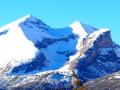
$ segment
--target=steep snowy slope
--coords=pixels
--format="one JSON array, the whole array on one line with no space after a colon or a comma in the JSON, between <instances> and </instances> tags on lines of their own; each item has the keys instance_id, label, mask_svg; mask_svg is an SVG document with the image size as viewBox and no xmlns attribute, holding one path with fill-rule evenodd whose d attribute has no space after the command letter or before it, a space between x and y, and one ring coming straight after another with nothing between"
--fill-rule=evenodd
<instances>
[{"instance_id":1,"label":"steep snowy slope","mask_svg":"<svg viewBox=\"0 0 120 90\"><path fill-rule=\"evenodd\" d=\"M59 68L70 58L68 57L76 52L76 48L77 40L78 36L76 34L72 33L72 29L70 27L62 28L64 29L55 30L44 24L43 22L36 18L32 16L29 15L24 17L23 18L16 21L1 28L0 30L2 34L0 36L0 43L1 41L0 50L0 60L1 65L0 67L2 67L8 64L12 65L12 67L14 67L11 72L15 74L21 74L28 73L34 71L35 71L54 70Z\"/></svg>"},{"instance_id":2,"label":"steep snowy slope","mask_svg":"<svg viewBox=\"0 0 120 90\"><path fill-rule=\"evenodd\" d=\"M67 27L59 29L54 29L49 26L45 24L40 20L30 15L28 15L14 22L0 28L0 44L1 42L0 49L0 89L10 89L14 90L19 89L25 90L23 89L37 88L34 90L46 90L50 89L54 90L56 89L63 90L67 88L67 89L71 90L75 87L74 82L76 79L80 79L83 82L100 77L120 70L120 47L112 41L109 29L97 29L89 25L80 23L81 22L77 21Z\"/></svg>"}]
</instances>

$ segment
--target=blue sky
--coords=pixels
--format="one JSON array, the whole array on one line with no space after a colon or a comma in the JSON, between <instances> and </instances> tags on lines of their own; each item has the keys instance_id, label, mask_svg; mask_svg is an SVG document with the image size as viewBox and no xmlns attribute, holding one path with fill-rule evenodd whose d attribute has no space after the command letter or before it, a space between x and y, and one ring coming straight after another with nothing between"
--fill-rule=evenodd
<instances>
[{"instance_id":1,"label":"blue sky","mask_svg":"<svg viewBox=\"0 0 120 90\"><path fill-rule=\"evenodd\" d=\"M30 14L36 17L37 17L52 27L57 28L59 28L67 26L77 20L78 20L81 22L89 24L99 28L100 27L106 27L111 29L112 35L113 40L119 43L120 44L120 5L120 0L18 0L1 0L0 3L0 26L2 26L15 20L24 16L28 14Z\"/></svg>"}]
</instances>

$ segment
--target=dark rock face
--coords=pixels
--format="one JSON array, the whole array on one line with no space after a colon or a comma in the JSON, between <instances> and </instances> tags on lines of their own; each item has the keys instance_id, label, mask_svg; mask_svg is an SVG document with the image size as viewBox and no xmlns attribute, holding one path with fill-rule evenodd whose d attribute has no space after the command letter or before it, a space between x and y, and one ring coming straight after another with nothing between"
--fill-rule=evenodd
<instances>
[{"instance_id":1,"label":"dark rock face","mask_svg":"<svg viewBox=\"0 0 120 90\"><path fill-rule=\"evenodd\" d=\"M4 35L8 33L8 30L4 30L6 31L0 32L0 35Z\"/></svg>"},{"instance_id":2,"label":"dark rock face","mask_svg":"<svg viewBox=\"0 0 120 90\"><path fill-rule=\"evenodd\" d=\"M30 72L36 70L43 70L41 69L45 67L45 65L46 59L43 53L39 53L32 61L28 63L22 64L13 68L11 72L11 74L17 75L15 74L20 75L18 74L22 75ZM23 73L20 73L21 72Z\"/></svg>"},{"instance_id":3,"label":"dark rock face","mask_svg":"<svg viewBox=\"0 0 120 90\"><path fill-rule=\"evenodd\" d=\"M95 43L94 41L94 45L99 48L107 48L111 46L112 45L112 41L110 33L110 31L106 32L99 36L99 37Z\"/></svg>"},{"instance_id":4,"label":"dark rock face","mask_svg":"<svg viewBox=\"0 0 120 90\"><path fill-rule=\"evenodd\" d=\"M110 37L110 32L106 32L104 33L97 38L93 43L93 46L91 48L87 48L89 49L85 52L85 56L79 59L78 62L79 63L76 63L75 67L78 72L77 75L78 73L79 79L80 79L84 82L88 81L89 80L97 78L105 75L108 74L115 72L120 70L120 59L115 52L115 49L116 45L112 43L111 36ZM106 49L108 48L112 49L106 53L108 54L106 55L105 55L101 53L102 49ZM89 40L89 38L86 38L84 42L85 43L87 43ZM90 39L92 39L91 37ZM83 48L84 50L84 47Z\"/></svg>"},{"instance_id":5,"label":"dark rock face","mask_svg":"<svg viewBox=\"0 0 120 90\"><path fill-rule=\"evenodd\" d=\"M32 16L30 16L30 18L26 18L26 20L20 24L21 27L21 24L23 24L29 27L30 28L32 29L34 26L40 29L48 30L48 28L51 28L40 20ZM30 19L31 18L31 19Z\"/></svg>"},{"instance_id":6,"label":"dark rock face","mask_svg":"<svg viewBox=\"0 0 120 90\"><path fill-rule=\"evenodd\" d=\"M63 38L55 39L50 38L42 37L42 41L37 41L35 44L35 46L39 49L46 48L50 45L57 43L61 41L65 42L69 42L69 40L73 39L73 40L77 38L78 38L78 36L74 34L72 34L68 36Z\"/></svg>"},{"instance_id":7,"label":"dark rock face","mask_svg":"<svg viewBox=\"0 0 120 90\"><path fill-rule=\"evenodd\" d=\"M104 76L106 77L99 78L95 80L89 81L85 83L84 82L84 86L88 89L86 90L120 90L120 72L115 73L110 75Z\"/></svg>"}]
</instances>

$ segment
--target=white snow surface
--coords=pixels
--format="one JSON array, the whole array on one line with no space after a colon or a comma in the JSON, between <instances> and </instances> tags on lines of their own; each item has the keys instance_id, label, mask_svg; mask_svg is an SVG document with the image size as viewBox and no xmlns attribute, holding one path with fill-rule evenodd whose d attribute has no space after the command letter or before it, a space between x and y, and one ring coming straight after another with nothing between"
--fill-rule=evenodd
<instances>
[{"instance_id":1,"label":"white snow surface","mask_svg":"<svg viewBox=\"0 0 120 90\"><path fill-rule=\"evenodd\" d=\"M73 29L73 33L74 33L80 36L80 38L84 38L87 34L88 35L83 27L80 23L81 22L77 21L75 22L69 26Z\"/></svg>"},{"instance_id":2,"label":"white snow surface","mask_svg":"<svg viewBox=\"0 0 120 90\"><path fill-rule=\"evenodd\" d=\"M120 76L119 74L118 76L114 76L114 78L118 78L119 80Z\"/></svg>"},{"instance_id":3,"label":"white snow surface","mask_svg":"<svg viewBox=\"0 0 120 90\"><path fill-rule=\"evenodd\" d=\"M18 27L19 22L24 21L26 17L30 17L28 16L27 16L19 20L17 20L17 21L7 25L1 28L0 27L0 32L4 32L2 31L7 30L9 31L5 34L7 35L1 35L0 38L0 63L1 63L0 67L2 67L9 63L9 62L13 65L17 63L20 64L22 62L29 62L30 59L34 57L37 51L38 51L37 48L35 48L33 43L29 40L27 39L19 26Z\"/></svg>"}]
</instances>

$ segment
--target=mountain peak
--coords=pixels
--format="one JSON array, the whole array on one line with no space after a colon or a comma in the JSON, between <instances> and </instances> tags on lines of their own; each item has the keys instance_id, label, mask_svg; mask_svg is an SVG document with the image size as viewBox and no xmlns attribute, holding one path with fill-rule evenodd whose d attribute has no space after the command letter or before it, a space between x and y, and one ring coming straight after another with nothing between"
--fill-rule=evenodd
<instances>
[{"instance_id":1,"label":"mountain peak","mask_svg":"<svg viewBox=\"0 0 120 90\"><path fill-rule=\"evenodd\" d=\"M46 28L50 27L44 23L44 22L37 18L31 15L27 15L22 18L18 20L19 24L23 24L22 23L27 25L27 23L29 27L32 23L33 24L36 26L41 26Z\"/></svg>"},{"instance_id":2,"label":"mountain peak","mask_svg":"<svg viewBox=\"0 0 120 90\"><path fill-rule=\"evenodd\" d=\"M77 21L75 22L70 25L69 25L73 30L73 32L83 38L87 35L92 33L97 30L97 29L87 24L84 24L79 21Z\"/></svg>"},{"instance_id":3,"label":"mountain peak","mask_svg":"<svg viewBox=\"0 0 120 90\"><path fill-rule=\"evenodd\" d=\"M37 19L37 18L31 15L27 15L15 21L16 22L20 22L18 23L23 22L27 20L31 20L29 21L33 20L33 21ZM39 19L38 18L38 20L39 20Z\"/></svg>"},{"instance_id":4,"label":"mountain peak","mask_svg":"<svg viewBox=\"0 0 120 90\"><path fill-rule=\"evenodd\" d=\"M75 22L70 25L69 25L73 30L73 32L81 37L85 37L87 34L85 30L82 26L82 24L78 21Z\"/></svg>"},{"instance_id":5,"label":"mountain peak","mask_svg":"<svg viewBox=\"0 0 120 90\"><path fill-rule=\"evenodd\" d=\"M26 17L30 18L28 17L35 17L29 14L25 16L24 17L28 18Z\"/></svg>"},{"instance_id":6,"label":"mountain peak","mask_svg":"<svg viewBox=\"0 0 120 90\"><path fill-rule=\"evenodd\" d=\"M9 28L7 27L12 28L14 26L15 27L16 26L20 26L22 24L26 24L26 25L30 24L28 25L35 24L35 26L40 26L48 28L50 26L47 25L39 19L31 15L27 15L15 21L4 26L0 28L2 30L0 31L7 29Z\"/></svg>"},{"instance_id":7,"label":"mountain peak","mask_svg":"<svg viewBox=\"0 0 120 90\"><path fill-rule=\"evenodd\" d=\"M17 21L21 22L30 21L35 22L39 20L39 21L41 20L31 15L27 15L23 17L17 20Z\"/></svg>"},{"instance_id":8,"label":"mountain peak","mask_svg":"<svg viewBox=\"0 0 120 90\"><path fill-rule=\"evenodd\" d=\"M34 16L30 15L27 15L21 18L22 19L26 19Z\"/></svg>"}]
</instances>

